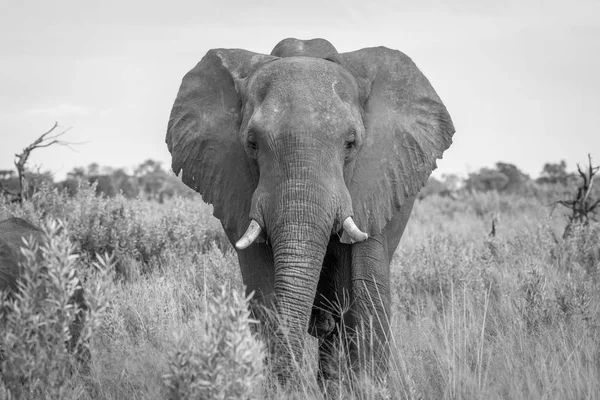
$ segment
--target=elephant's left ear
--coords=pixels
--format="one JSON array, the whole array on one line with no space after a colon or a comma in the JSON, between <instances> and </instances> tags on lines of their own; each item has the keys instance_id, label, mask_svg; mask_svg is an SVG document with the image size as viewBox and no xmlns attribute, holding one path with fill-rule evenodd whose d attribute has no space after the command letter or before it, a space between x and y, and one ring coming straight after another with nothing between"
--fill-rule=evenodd
<instances>
[{"instance_id":1,"label":"elephant's left ear","mask_svg":"<svg viewBox=\"0 0 600 400\"><path fill-rule=\"evenodd\" d=\"M365 137L348 184L353 203L354 218L359 228L368 231L370 236L379 233L405 203L419 192L436 166L436 161L450 145L455 131L449 114L427 79L419 70L409 57L400 52L383 47L378 47L334 55L329 59L342 65L355 76L363 93L363 120L365 127Z\"/></svg>"}]
</instances>

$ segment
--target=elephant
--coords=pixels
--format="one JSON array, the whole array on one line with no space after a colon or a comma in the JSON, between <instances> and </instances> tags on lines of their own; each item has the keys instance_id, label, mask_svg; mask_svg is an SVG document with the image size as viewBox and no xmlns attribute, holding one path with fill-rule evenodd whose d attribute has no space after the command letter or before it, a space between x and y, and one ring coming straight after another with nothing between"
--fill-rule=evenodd
<instances>
[{"instance_id":1,"label":"elephant","mask_svg":"<svg viewBox=\"0 0 600 400\"><path fill-rule=\"evenodd\" d=\"M235 246L246 291L254 293L254 310L263 307L274 309L279 317L272 336L271 362L281 383L297 375L296 367L303 351L305 332L319 338L319 381L334 382L339 378L337 359L341 348L348 350L351 371L374 371L376 376L385 376L389 367L390 261L404 231L417 194L452 141L454 126L447 110L429 82L407 55L383 46L341 53L326 39L301 40L290 37L278 43L269 55L238 49L211 49L183 79L169 117L166 139L174 173L213 206L214 216L220 220L230 242Z\"/></svg>"},{"instance_id":2,"label":"elephant","mask_svg":"<svg viewBox=\"0 0 600 400\"><path fill-rule=\"evenodd\" d=\"M42 244L45 240L45 236L42 230L24 219L15 217L0 221L0 291L8 293L9 298L14 299L14 295L19 291L18 281L22 271L22 264L25 259L20 249L24 246L23 239L34 240ZM77 346L88 309L88 305L84 295L83 287L80 283L69 300L69 304L75 304L79 311L76 317L69 327L70 335L70 341L66 343L68 351L75 354L80 365L80 372L89 373L89 361L91 357L88 346Z\"/></svg>"}]
</instances>

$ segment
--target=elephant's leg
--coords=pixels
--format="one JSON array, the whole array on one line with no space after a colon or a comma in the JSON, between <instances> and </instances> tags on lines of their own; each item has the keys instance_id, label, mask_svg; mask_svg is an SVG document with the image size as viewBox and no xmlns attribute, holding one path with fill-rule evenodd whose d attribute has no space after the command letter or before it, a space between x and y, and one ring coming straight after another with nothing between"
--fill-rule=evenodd
<instances>
[{"instance_id":1,"label":"elephant's leg","mask_svg":"<svg viewBox=\"0 0 600 400\"><path fill-rule=\"evenodd\" d=\"M365 370L378 376L387 373L389 349L390 290L389 286L390 278L388 242L383 233L369 238L366 242L352 244L352 253L351 282L352 310L349 323L350 347L351 362L355 369Z\"/></svg>"},{"instance_id":2,"label":"elephant's leg","mask_svg":"<svg viewBox=\"0 0 600 400\"><path fill-rule=\"evenodd\" d=\"M350 278L349 274L350 254L348 245L340 244L336 237L329 245L320 277L311 317L311 334L319 339L319 380L330 396L338 392L343 365L340 365L344 349L343 336L339 333L343 332L344 314L350 310Z\"/></svg>"},{"instance_id":3,"label":"elephant's leg","mask_svg":"<svg viewBox=\"0 0 600 400\"><path fill-rule=\"evenodd\" d=\"M351 282L351 289L353 306L351 316L347 324L353 327L350 343L351 360L354 367L367 367L369 373L373 373L375 377L385 376L389 367L390 321L391 316L390 309L391 304L390 287L390 262L398 245L407 223L416 197L407 200L401 211L388 223L382 233L374 236L363 242L352 244Z\"/></svg>"}]
</instances>

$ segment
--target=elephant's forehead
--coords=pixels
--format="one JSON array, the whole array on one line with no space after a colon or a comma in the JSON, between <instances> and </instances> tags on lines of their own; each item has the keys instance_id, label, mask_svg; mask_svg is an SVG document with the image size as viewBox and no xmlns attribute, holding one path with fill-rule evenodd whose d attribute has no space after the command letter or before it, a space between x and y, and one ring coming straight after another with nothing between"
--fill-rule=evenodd
<instances>
[{"instance_id":1,"label":"elephant's forehead","mask_svg":"<svg viewBox=\"0 0 600 400\"><path fill-rule=\"evenodd\" d=\"M353 124L359 121L360 115L358 108L358 86L352 75L339 65L329 61L305 57L292 57L279 60L267 65L250 78L247 88L247 98L251 105L252 113L251 122L256 126L262 126L264 130L274 133L288 131L291 126L293 130L318 131L327 131L334 132L343 125Z\"/></svg>"},{"instance_id":2,"label":"elephant's forehead","mask_svg":"<svg viewBox=\"0 0 600 400\"><path fill-rule=\"evenodd\" d=\"M341 66L333 62L321 59L306 57L289 57L272 62L259 69L251 78L249 84L249 97L256 102L262 103L265 98L270 97L274 101L298 103L303 103L307 105L317 105L330 106L340 101L347 103L355 103L358 96L358 86L352 75Z\"/></svg>"}]
</instances>

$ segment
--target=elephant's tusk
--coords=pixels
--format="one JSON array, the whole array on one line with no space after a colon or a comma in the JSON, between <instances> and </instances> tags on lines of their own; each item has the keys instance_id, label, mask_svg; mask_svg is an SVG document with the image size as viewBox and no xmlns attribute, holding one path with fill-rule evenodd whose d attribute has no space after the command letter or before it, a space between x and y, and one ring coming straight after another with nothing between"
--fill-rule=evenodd
<instances>
[{"instance_id":1,"label":"elephant's tusk","mask_svg":"<svg viewBox=\"0 0 600 400\"><path fill-rule=\"evenodd\" d=\"M249 226L244 234L236 243L235 247L240 250L244 249L251 245L259 236L262 230L259 224L255 220L251 220Z\"/></svg>"},{"instance_id":2,"label":"elephant's tusk","mask_svg":"<svg viewBox=\"0 0 600 400\"><path fill-rule=\"evenodd\" d=\"M347 217L343 223L343 228L345 233L349 235L351 239L355 242L361 242L368 239L368 234L360 230L356 225L352 217Z\"/></svg>"}]
</instances>

